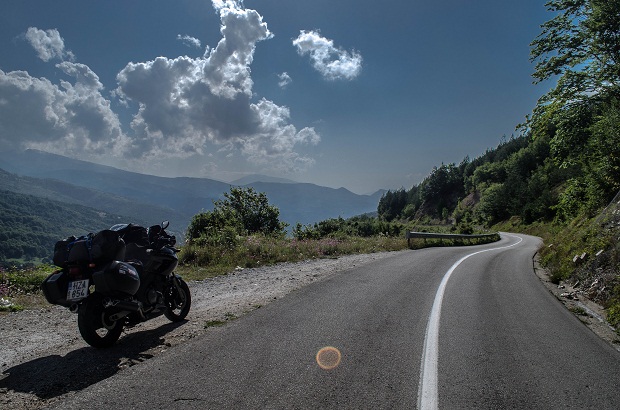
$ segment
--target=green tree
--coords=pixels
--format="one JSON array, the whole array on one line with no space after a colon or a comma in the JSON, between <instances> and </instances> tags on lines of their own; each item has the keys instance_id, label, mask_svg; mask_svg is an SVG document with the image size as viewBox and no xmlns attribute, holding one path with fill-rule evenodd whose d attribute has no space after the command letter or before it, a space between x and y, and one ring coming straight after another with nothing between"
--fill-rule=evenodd
<instances>
[{"instance_id":1,"label":"green tree","mask_svg":"<svg viewBox=\"0 0 620 410\"><path fill-rule=\"evenodd\" d=\"M596 117L594 122L590 129L592 136L589 149L593 154L593 160L587 164L594 179L601 187L605 191L610 195L620 190L620 100L615 100L605 107L604 107L602 115ZM612 196L607 196L604 201L610 200Z\"/></svg>"},{"instance_id":2,"label":"green tree","mask_svg":"<svg viewBox=\"0 0 620 410\"><path fill-rule=\"evenodd\" d=\"M236 214L243 228L248 234L261 233L269 235L280 234L284 234L287 224L279 220L280 211L277 207L270 205L267 197L265 193L258 193L251 187L247 188L231 187L229 193L224 193L225 200L214 201L215 207L219 208L228 213Z\"/></svg>"},{"instance_id":3,"label":"green tree","mask_svg":"<svg viewBox=\"0 0 620 410\"><path fill-rule=\"evenodd\" d=\"M231 232L235 232L239 235L245 235L257 233L268 235L284 235L287 224L279 220L279 208L269 204L266 193L258 193L252 188L231 187L229 192L223 194L225 199L214 201L214 210L201 213L194 216L187 230L187 240L195 239L201 236L220 236L225 230L227 238Z\"/></svg>"},{"instance_id":4,"label":"green tree","mask_svg":"<svg viewBox=\"0 0 620 410\"><path fill-rule=\"evenodd\" d=\"M542 102L557 100L564 102L587 99L594 95L612 94L617 95L620 81L620 0L551 0L546 3L548 10L555 13L554 17L542 25L542 32L531 44L531 60L536 63L534 77L538 83L559 75L557 86L540 101Z\"/></svg>"},{"instance_id":5,"label":"green tree","mask_svg":"<svg viewBox=\"0 0 620 410\"><path fill-rule=\"evenodd\" d=\"M555 13L553 18L544 24L541 34L532 42L531 56L536 65L534 76L538 82L558 77L557 84L551 91L541 98L528 125L534 138L548 138L551 158L563 171L570 173L558 195L558 202L554 209L558 219L567 221L581 213L591 215L610 200L620 187L618 180L620 165L618 145L620 86L620 0L551 0L546 4L549 10Z\"/></svg>"},{"instance_id":6,"label":"green tree","mask_svg":"<svg viewBox=\"0 0 620 410\"><path fill-rule=\"evenodd\" d=\"M378 205L378 212L379 216L387 221L390 221L400 216L401 213L407 204L407 192L402 188L398 190L393 192L389 191L382 195Z\"/></svg>"},{"instance_id":7,"label":"green tree","mask_svg":"<svg viewBox=\"0 0 620 410\"><path fill-rule=\"evenodd\" d=\"M439 167L434 167L430 175L425 178L420 185L420 197L425 206L432 208L436 217L443 217L443 208L453 210L456 206L458 199L464 196L464 186L463 175L460 168L453 163L447 165L443 164Z\"/></svg>"}]
</instances>

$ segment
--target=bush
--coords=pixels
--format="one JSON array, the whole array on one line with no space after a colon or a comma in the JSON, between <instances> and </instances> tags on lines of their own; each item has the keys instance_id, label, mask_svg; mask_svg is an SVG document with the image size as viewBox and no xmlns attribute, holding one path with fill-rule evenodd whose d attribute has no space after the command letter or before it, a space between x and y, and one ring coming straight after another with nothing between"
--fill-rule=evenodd
<instances>
[{"instance_id":1,"label":"bush","mask_svg":"<svg viewBox=\"0 0 620 410\"><path fill-rule=\"evenodd\" d=\"M214 209L194 216L187 230L186 237L189 242L205 237L202 242L208 241L223 242L234 244L236 235L243 236L260 233L265 235L284 236L287 224L279 221L279 209L269 204L265 194L256 192L253 188L241 188L231 187L229 193L224 193L225 200L214 201Z\"/></svg>"}]
</instances>

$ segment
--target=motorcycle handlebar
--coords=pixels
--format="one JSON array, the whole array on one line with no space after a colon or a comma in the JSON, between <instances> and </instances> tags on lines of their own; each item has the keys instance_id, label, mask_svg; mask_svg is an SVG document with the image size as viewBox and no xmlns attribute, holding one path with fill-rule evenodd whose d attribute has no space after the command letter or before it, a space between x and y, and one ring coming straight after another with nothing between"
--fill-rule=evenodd
<instances>
[{"instance_id":1,"label":"motorcycle handlebar","mask_svg":"<svg viewBox=\"0 0 620 410\"><path fill-rule=\"evenodd\" d=\"M176 239L174 235L167 235L166 233L166 236L161 236L156 239L154 244L156 249L160 249L166 246L173 247L176 243Z\"/></svg>"}]
</instances>

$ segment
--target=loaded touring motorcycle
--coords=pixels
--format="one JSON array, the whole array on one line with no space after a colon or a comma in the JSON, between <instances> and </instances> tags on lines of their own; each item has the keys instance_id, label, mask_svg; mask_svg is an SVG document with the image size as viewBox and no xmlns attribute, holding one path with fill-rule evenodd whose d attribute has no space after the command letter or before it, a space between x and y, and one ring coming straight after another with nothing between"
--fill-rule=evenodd
<instances>
[{"instance_id":1,"label":"loaded touring motorcycle","mask_svg":"<svg viewBox=\"0 0 620 410\"><path fill-rule=\"evenodd\" d=\"M81 336L89 345L99 348L110 347L118 340L125 326L132 326L163 314L173 322L183 321L190 309L191 297L187 283L173 272L178 263L175 237L164 230L170 225L166 222L147 228L132 224L116 225L109 229L77 238L71 237L56 243L53 261L60 269L46 278L42 285L43 292L49 303L65 306L78 315L78 326Z\"/></svg>"}]
</instances>

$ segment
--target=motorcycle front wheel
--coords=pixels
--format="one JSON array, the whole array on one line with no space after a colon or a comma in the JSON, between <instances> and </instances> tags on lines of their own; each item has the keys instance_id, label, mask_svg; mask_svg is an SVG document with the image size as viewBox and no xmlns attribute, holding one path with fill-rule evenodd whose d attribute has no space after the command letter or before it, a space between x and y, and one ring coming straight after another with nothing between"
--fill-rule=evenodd
<instances>
[{"instance_id":1,"label":"motorcycle front wheel","mask_svg":"<svg viewBox=\"0 0 620 410\"><path fill-rule=\"evenodd\" d=\"M92 294L88 299L81 304L78 311L78 327L81 335L88 344L96 348L104 348L111 347L119 338L123 329L123 323L120 321L111 321L105 311L101 297Z\"/></svg>"},{"instance_id":2,"label":"motorcycle front wheel","mask_svg":"<svg viewBox=\"0 0 620 410\"><path fill-rule=\"evenodd\" d=\"M186 282L182 279L177 277L172 279L172 280L177 282L178 287L172 282L168 287L165 296L165 301L167 308L164 313L168 319L174 322L183 321L189 312L191 305L191 297L189 288Z\"/></svg>"}]
</instances>

